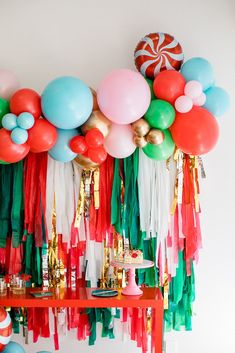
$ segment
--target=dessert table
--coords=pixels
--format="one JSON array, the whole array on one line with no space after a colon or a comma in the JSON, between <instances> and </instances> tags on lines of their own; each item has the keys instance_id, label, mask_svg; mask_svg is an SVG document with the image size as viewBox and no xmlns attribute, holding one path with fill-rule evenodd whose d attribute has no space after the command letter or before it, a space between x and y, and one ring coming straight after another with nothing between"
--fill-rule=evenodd
<instances>
[{"instance_id":1,"label":"dessert table","mask_svg":"<svg viewBox=\"0 0 235 353\"><path fill-rule=\"evenodd\" d=\"M100 308L106 307L109 308L115 307L120 308L152 308L152 335L154 338L154 342L153 353L162 353L163 318L163 300L161 292L159 288L142 288L143 294L135 296L128 296L122 295L121 290L118 290L118 294L116 297L104 298L98 298L91 295L93 288L80 287L73 291L73 290L67 288L63 288L52 291L52 296L40 298L32 296L30 292L37 292L43 289L37 288L27 288L25 294L16 295L9 291L6 296L0 297L0 305L7 307L24 307L28 308L37 307L58 307Z\"/></svg>"}]
</instances>

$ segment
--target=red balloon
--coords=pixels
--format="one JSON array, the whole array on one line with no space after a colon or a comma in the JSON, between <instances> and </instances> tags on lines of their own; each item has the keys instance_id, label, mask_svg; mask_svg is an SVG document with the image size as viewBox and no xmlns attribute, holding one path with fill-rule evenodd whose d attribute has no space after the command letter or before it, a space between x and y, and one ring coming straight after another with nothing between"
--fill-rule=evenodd
<instances>
[{"instance_id":1,"label":"red balloon","mask_svg":"<svg viewBox=\"0 0 235 353\"><path fill-rule=\"evenodd\" d=\"M10 108L11 112L17 115L18 115L23 112L27 112L31 113L34 117L36 119L40 117L41 115L41 98L39 94L33 90L31 89L23 88L25 89L21 89L14 93L10 100Z\"/></svg>"},{"instance_id":2,"label":"red balloon","mask_svg":"<svg viewBox=\"0 0 235 353\"><path fill-rule=\"evenodd\" d=\"M70 147L73 152L79 154L83 154L87 151L88 147L84 136L74 136L70 141Z\"/></svg>"},{"instance_id":3,"label":"red balloon","mask_svg":"<svg viewBox=\"0 0 235 353\"><path fill-rule=\"evenodd\" d=\"M95 163L99 164L103 163L106 159L107 157L107 153L104 147L102 146L95 148L89 148L88 151L88 157Z\"/></svg>"},{"instance_id":4,"label":"red balloon","mask_svg":"<svg viewBox=\"0 0 235 353\"><path fill-rule=\"evenodd\" d=\"M171 70L167 70L159 73L154 80L153 87L154 92L157 98L160 99L167 101L173 105L175 101L179 96L184 95L184 89L186 82L183 76L177 71Z\"/></svg>"},{"instance_id":5,"label":"red balloon","mask_svg":"<svg viewBox=\"0 0 235 353\"><path fill-rule=\"evenodd\" d=\"M194 106L190 112L186 113L177 113L175 120L173 124L170 128L172 135L174 141L179 148L185 153L195 155L201 155L209 152L215 145L218 139L219 135L219 128L218 124L216 120L210 112L205 109L201 107Z\"/></svg>"},{"instance_id":6,"label":"red balloon","mask_svg":"<svg viewBox=\"0 0 235 353\"><path fill-rule=\"evenodd\" d=\"M30 129L28 131L28 140L27 142L30 146L30 151L35 153L44 152L50 150L55 144L57 140L57 130L54 125L53 125L46 120L44 119L38 119L37 121L36 119L34 126Z\"/></svg>"},{"instance_id":7,"label":"red balloon","mask_svg":"<svg viewBox=\"0 0 235 353\"><path fill-rule=\"evenodd\" d=\"M23 159L28 153L30 148L28 144L29 143L19 144L15 144L11 139L10 134L11 136L11 131L8 131L3 128L1 129L0 130L0 160L3 160L4 162L13 163L17 162Z\"/></svg>"},{"instance_id":8,"label":"red balloon","mask_svg":"<svg viewBox=\"0 0 235 353\"><path fill-rule=\"evenodd\" d=\"M85 137L85 140L89 148L95 148L103 145L104 141L104 136L100 130L96 128L92 128L92 129L88 131Z\"/></svg>"}]
</instances>

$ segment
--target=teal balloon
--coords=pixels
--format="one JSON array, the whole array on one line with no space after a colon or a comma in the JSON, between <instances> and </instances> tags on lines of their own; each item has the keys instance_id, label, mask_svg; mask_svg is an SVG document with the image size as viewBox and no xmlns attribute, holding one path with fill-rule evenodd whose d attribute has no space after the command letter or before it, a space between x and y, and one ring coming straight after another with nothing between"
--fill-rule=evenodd
<instances>
[{"instance_id":1,"label":"teal balloon","mask_svg":"<svg viewBox=\"0 0 235 353\"><path fill-rule=\"evenodd\" d=\"M175 145L175 144L171 136L171 134L169 130L161 130L164 134L164 140L162 144L158 145L156 145L148 143L143 149L143 151L148 157L158 161L162 160L166 160L174 153Z\"/></svg>"},{"instance_id":2,"label":"teal balloon","mask_svg":"<svg viewBox=\"0 0 235 353\"><path fill-rule=\"evenodd\" d=\"M73 77L66 77L68 76L58 78L49 83L43 92L41 101L43 113L47 120L51 122L55 127L62 129L71 129L76 128L84 124L91 114L93 106L93 98L91 90L84 82L77 78Z\"/></svg>"},{"instance_id":3,"label":"teal balloon","mask_svg":"<svg viewBox=\"0 0 235 353\"><path fill-rule=\"evenodd\" d=\"M38 352L36 353L51 353L53 352L45 351L40 351Z\"/></svg>"},{"instance_id":4,"label":"teal balloon","mask_svg":"<svg viewBox=\"0 0 235 353\"><path fill-rule=\"evenodd\" d=\"M20 114L17 119L17 123L18 127L22 128L23 129L27 130L33 127L35 121L34 117L31 113L25 112L24 112Z\"/></svg>"},{"instance_id":5,"label":"teal balloon","mask_svg":"<svg viewBox=\"0 0 235 353\"><path fill-rule=\"evenodd\" d=\"M15 114L9 113L5 115L4 115L2 119L2 123L1 121L3 128L5 128L7 130L12 131L13 129L17 127L17 116Z\"/></svg>"},{"instance_id":6,"label":"teal balloon","mask_svg":"<svg viewBox=\"0 0 235 353\"><path fill-rule=\"evenodd\" d=\"M215 79L213 68L211 64L206 59L199 57L195 57L191 59L190 59L184 63L181 69L181 74L183 75L187 82L193 80L199 81L202 85L204 91L213 85L214 85Z\"/></svg>"},{"instance_id":7,"label":"teal balloon","mask_svg":"<svg viewBox=\"0 0 235 353\"><path fill-rule=\"evenodd\" d=\"M69 143L72 138L78 135L78 131L76 129L66 130L61 129L57 129L58 136L57 141L53 148L49 151L49 155L54 159L57 161L62 162L68 162L74 159L77 155L77 154L72 151L69 146Z\"/></svg>"},{"instance_id":8,"label":"teal balloon","mask_svg":"<svg viewBox=\"0 0 235 353\"><path fill-rule=\"evenodd\" d=\"M25 351L23 347L19 344L13 341L9 342L7 346L5 348L2 353L25 353Z\"/></svg>"},{"instance_id":9,"label":"teal balloon","mask_svg":"<svg viewBox=\"0 0 235 353\"><path fill-rule=\"evenodd\" d=\"M11 138L14 143L17 144L24 144L28 139L28 134L27 130L22 129L18 127L16 127L16 128L12 130L11 134Z\"/></svg>"},{"instance_id":10,"label":"teal balloon","mask_svg":"<svg viewBox=\"0 0 235 353\"><path fill-rule=\"evenodd\" d=\"M223 88L214 86L205 91L206 97L206 102L203 107L205 108L215 116L220 116L224 114L229 110L230 106L230 97L229 95Z\"/></svg>"}]
</instances>

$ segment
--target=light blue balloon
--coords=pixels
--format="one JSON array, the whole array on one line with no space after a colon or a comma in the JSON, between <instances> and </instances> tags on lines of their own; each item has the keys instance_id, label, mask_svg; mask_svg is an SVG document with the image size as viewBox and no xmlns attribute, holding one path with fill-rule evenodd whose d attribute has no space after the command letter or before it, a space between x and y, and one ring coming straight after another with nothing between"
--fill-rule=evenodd
<instances>
[{"instance_id":1,"label":"light blue balloon","mask_svg":"<svg viewBox=\"0 0 235 353\"><path fill-rule=\"evenodd\" d=\"M206 59L199 57L195 57L185 62L181 68L181 74L183 75L187 82L193 80L199 81L202 85L204 91L213 85L214 85L215 80L213 68L211 64Z\"/></svg>"},{"instance_id":2,"label":"light blue balloon","mask_svg":"<svg viewBox=\"0 0 235 353\"><path fill-rule=\"evenodd\" d=\"M17 128L17 116L15 114L9 113L5 115L4 116L2 119L2 124L3 128L5 128L7 130L12 131L16 126Z\"/></svg>"},{"instance_id":3,"label":"light blue balloon","mask_svg":"<svg viewBox=\"0 0 235 353\"><path fill-rule=\"evenodd\" d=\"M84 124L91 114L93 106L93 97L90 89L84 82L77 78L73 77L66 77L68 76L58 78L49 83L43 92L41 102L44 115L55 127L62 129L71 129L76 128Z\"/></svg>"},{"instance_id":4,"label":"light blue balloon","mask_svg":"<svg viewBox=\"0 0 235 353\"><path fill-rule=\"evenodd\" d=\"M72 151L69 146L70 141L73 137L78 135L78 133L76 129L66 130L61 129L57 129L58 136L57 141L53 148L49 151L49 155L54 159L57 161L64 162L68 162L74 159L77 155L77 154Z\"/></svg>"},{"instance_id":5,"label":"light blue balloon","mask_svg":"<svg viewBox=\"0 0 235 353\"><path fill-rule=\"evenodd\" d=\"M25 353L25 351L23 347L19 344L13 341L11 341L6 347L3 351L2 353Z\"/></svg>"},{"instance_id":6,"label":"light blue balloon","mask_svg":"<svg viewBox=\"0 0 235 353\"><path fill-rule=\"evenodd\" d=\"M51 353L53 352L45 351L40 351L38 352L36 353Z\"/></svg>"},{"instance_id":7,"label":"light blue balloon","mask_svg":"<svg viewBox=\"0 0 235 353\"><path fill-rule=\"evenodd\" d=\"M222 88L220 87L214 86L205 91L206 97L206 102L203 107L207 109L209 111L215 116L220 116L224 114L229 110L230 104L230 97L228 93Z\"/></svg>"},{"instance_id":8,"label":"light blue balloon","mask_svg":"<svg viewBox=\"0 0 235 353\"><path fill-rule=\"evenodd\" d=\"M11 137L12 141L16 144L23 144L27 141L28 137L28 133L27 130L22 129L18 127L16 127L11 133Z\"/></svg>"},{"instance_id":9,"label":"light blue balloon","mask_svg":"<svg viewBox=\"0 0 235 353\"><path fill-rule=\"evenodd\" d=\"M18 127L22 128L23 129L27 130L33 127L35 121L34 117L31 113L25 112L24 112L20 114L17 119L17 123Z\"/></svg>"}]
</instances>

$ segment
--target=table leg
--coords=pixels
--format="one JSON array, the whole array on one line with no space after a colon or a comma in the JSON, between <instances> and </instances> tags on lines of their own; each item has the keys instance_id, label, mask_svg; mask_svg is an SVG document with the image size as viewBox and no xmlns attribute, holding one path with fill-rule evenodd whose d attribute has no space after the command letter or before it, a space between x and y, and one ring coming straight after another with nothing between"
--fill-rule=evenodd
<instances>
[{"instance_id":1,"label":"table leg","mask_svg":"<svg viewBox=\"0 0 235 353\"><path fill-rule=\"evenodd\" d=\"M153 332L152 332L154 339L154 346L152 350L155 353L162 353L163 351L163 314L164 310L162 306L160 304L158 308L156 307L152 308L153 316L153 328L152 326Z\"/></svg>"}]
</instances>

